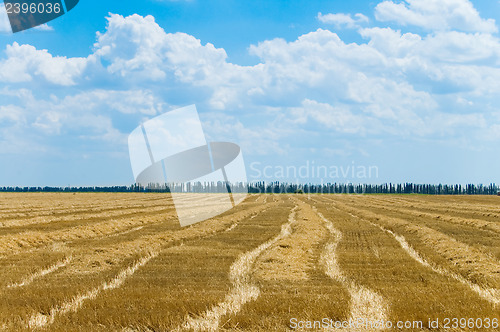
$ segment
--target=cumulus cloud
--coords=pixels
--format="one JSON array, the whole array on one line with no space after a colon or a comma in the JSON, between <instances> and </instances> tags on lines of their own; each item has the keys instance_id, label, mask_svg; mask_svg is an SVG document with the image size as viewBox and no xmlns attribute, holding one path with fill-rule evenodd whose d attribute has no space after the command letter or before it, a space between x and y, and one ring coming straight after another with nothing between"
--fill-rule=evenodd
<instances>
[{"instance_id":1,"label":"cumulus cloud","mask_svg":"<svg viewBox=\"0 0 500 332\"><path fill-rule=\"evenodd\" d=\"M71 95L67 96L62 99L54 98L51 100L52 108L60 109L61 111L69 109L79 111L83 111L99 109L100 110L117 111L126 114L131 114L138 113L153 116L162 111L164 104L162 100L150 91L141 89L137 90L120 91L112 90L104 90L100 89L80 93L75 95Z\"/></svg>"},{"instance_id":2,"label":"cumulus cloud","mask_svg":"<svg viewBox=\"0 0 500 332\"><path fill-rule=\"evenodd\" d=\"M157 24L152 16L143 17L136 14L128 17L124 17L120 15L112 14L108 18L108 25L105 33L99 33L94 53L112 64L106 68L111 73L117 73L122 76L150 80L161 80L167 78L167 73L172 74L177 79L184 82L203 84L209 79L213 79L220 67L227 65L226 61L227 55L224 50L215 48L213 44L202 45L199 39L184 33L167 33Z\"/></svg>"},{"instance_id":3,"label":"cumulus cloud","mask_svg":"<svg viewBox=\"0 0 500 332\"><path fill-rule=\"evenodd\" d=\"M279 38L263 41L249 47L249 52L259 60L257 65L243 66L229 62L226 51L185 33L168 33L150 16L131 15L127 17L111 14L105 31L98 33L93 52L84 58L71 58L56 56L32 46L14 43L6 47L5 56L0 62L0 79L4 84L29 86L47 82L62 86L62 90L49 97L34 96L25 91L10 89L0 91L5 96L4 107L18 105L13 99L25 100L16 119L4 118L0 123L23 123L24 127L48 135L62 135L71 132L80 137L97 138L123 143L127 130L117 128L118 119L130 116L134 125L144 117L156 115L176 105L184 105L195 101L203 109L220 114L256 114L246 122L232 121L228 124L210 118L208 132L212 135L230 135L229 129L235 132L250 150L256 152L283 153L288 138L298 129L312 127L312 131L333 132L350 137L430 137L445 135L450 138L462 135L468 125L470 137L479 137L477 132L486 132L499 122L494 116L499 110L484 107L497 104L500 93L500 42L492 33L490 21L470 14L464 14L459 5L454 12L451 3L468 5L468 1L445 1L433 7L423 7L424 0L413 0L399 5L428 19L432 32L428 34L412 32L404 33L394 28L373 26L357 30L366 41L362 43L346 43L335 33L326 29L318 29L302 35L290 42ZM364 15L319 14L317 18L320 22L353 28L369 21ZM386 1L377 6L376 13L378 20L390 20L390 10L395 3ZM433 15L442 15L444 24L433 26ZM67 87L78 87L84 91L77 93ZM456 19L461 15L469 15L467 19Z\"/></svg>"},{"instance_id":4,"label":"cumulus cloud","mask_svg":"<svg viewBox=\"0 0 500 332\"><path fill-rule=\"evenodd\" d=\"M5 106L0 106L0 124L5 125L7 124L15 126L19 126L25 123L26 121L23 111L23 109L17 106L13 105L7 105Z\"/></svg>"},{"instance_id":5,"label":"cumulus cloud","mask_svg":"<svg viewBox=\"0 0 500 332\"><path fill-rule=\"evenodd\" d=\"M40 25L34 28L36 30L49 32L50 31L54 31L54 28L53 27L48 25L49 24L43 24L41 25Z\"/></svg>"},{"instance_id":6,"label":"cumulus cloud","mask_svg":"<svg viewBox=\"0 0 500 332\"><path fill-rule=\"evenodd\" d=\"M481 18L478 12L469 0L407 0L400 3L396 3L392 1L384 1L378 4L375 9L375 16L378 21L391 21L403 25L411 25L420 27L427 30L455 30L473 32L481 32L492 33L498 31L495 20Z\"/></svg>"},{"instance_id":7,"label":"cumulus cloud","mask_svg":"<svg viewBox=\"0 0 500 332\"><path fill-rule=\"evenodd\" d=\"M153 116L162 111L164 105L162 100L149 91L144 89L123 91L107 90L93 90L72 94L66 94L62 98L54 95L39 97L35 96L31 91L24 89L17 90L9 89L2 89L0 93L5 106L0 106L0 125L6 136L11 132L24 133L29 137L39 135L38 145L54 136L63 136L73 140L98 140L107 144L125 145L127 132L117 128L117 122L123 121L128 118L132 119L132 129L147 116ZM23 153L31 150L24 148Z\"/></svg>"},{"instance_id":8,"label":"cumulus cloud","mask_svg":"<svg viewBox=\"0 0 500 332\"><path fill-rule=\"evenodd\" d=\"M360 30L360 34L369 40L368 46L376 50L386 58L384 72L392 72L394 76L403 74L408 83L419 86L430 92L437 93L468 92L484 96L493 96L492 92L498 90L498 84L494 83L494 77L499 78L498 68L500 52L500 41L495 37L489 34L468 33L453 31L441 31L424 36L412 33L403 34L398 30L374 27Z\"/></svg>"},{"instance_id":9,"label":"cumulus cloud","mask_svg":"<svg viewBox=\"0 0 500 332\"><path fill-rule=\"evenodd\" d=\"M332 14L334 13L325 14L323 15L320 11L316 18L321 22L327 24L332 24L339 28L343 27L352 28L356 28L360 26L360 24L369 22L369 18L366 16L360 13L355 14L354 17L350 14L338 13Z\"/></svg>"},{"instance_id":10,"label":"cumulus cloud","mask_svg":"<svg viewBox=\"0 0 500 332\"><path fill-rule=\"evenodd\" d=\"M47 81L51 83L65 86L76 85L75 79L80 78L91 58L70 58L58 56L54 57L46 50L38 50L34 47L30 45L19 45L16 41L12 45L8 45L5 52L8 57L0 62L0 81L11 83L27 82L32 81L34 76L42 77Z\"/></svg>"},{"instance_id":11,"label":"cumulus cloud","mask_svg":"<svg viewBox=\"0 0 500 332\"><path fill-rule=\"evenodd\" d=\"M176 82L213 90L210 105L217 109L224 109L228 104L236 103L233 87L249 78L247 74L248 68L241 67L227 62L227 55L224 49L216 48L213 44L209 43L202 45L200 40L190 35L183 33L167 33L157 24L152 16L143 17L138 15L134 15L127 17L112 14L108 19L108 25L105 33L98 34L98 40L95 46L95 55L111 64L106 69L111 74L118 75L132 82L170 81L172 85Z\"/></svg>"},{"instance_id":12,"label":"cumulus cloud","mask_svg":"<svg viewBox=\"0 0 500 332\"><path fill-rule=\"evenodd\" d=\"M366 134L367 128L366 117L354 114L346 105L336 107L326 103L321 103L315 100L305 99L299 107L291 109L291 113L295 122L299 124L305 124L310 119L327 128L332 129L339 133L358 134Z\"/></svg>"}]
</instances>

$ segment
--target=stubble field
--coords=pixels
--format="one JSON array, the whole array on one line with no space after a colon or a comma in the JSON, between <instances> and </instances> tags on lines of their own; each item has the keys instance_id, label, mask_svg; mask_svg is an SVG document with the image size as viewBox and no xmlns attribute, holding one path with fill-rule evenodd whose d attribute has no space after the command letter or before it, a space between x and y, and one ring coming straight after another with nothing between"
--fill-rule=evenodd
<instances>
[{"instance_id":1,"label":"stubble field","mask_svg":"<svg viewBox=\"0 0 500 332\"><path fill-rule=\"evenodd\" d=\"M313 330L371 331L388 330L496 331L500 317L500 197L384 195L249 195L243 203L219 216L185 228L179 226L172 201L168 194L5 193L0 196L0 330L14 331L283 331L296 329ZM428 327L429 320L439 320L439 327ZM343 326L337 324L355 321L366 324ZM207 198L207 205L216 203Z\"/></svg>"}]
</instances>

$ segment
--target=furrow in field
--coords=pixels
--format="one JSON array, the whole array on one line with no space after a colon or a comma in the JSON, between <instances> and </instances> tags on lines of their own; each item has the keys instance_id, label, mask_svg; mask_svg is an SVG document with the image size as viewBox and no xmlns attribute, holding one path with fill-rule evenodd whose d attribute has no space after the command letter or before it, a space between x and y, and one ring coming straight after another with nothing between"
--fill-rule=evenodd
<instances>
[{"instance_id":1,"label":"furrow in field","mask_svg":"<svg viewBox=\"0 0 500 332\"><path fill-rule=\"evenodd\" d=\"M133 265L123 270L113 279L108 282L105 282L98 287L87 292L76 296L71 300L57 307L51 309L49 314L45 315L41 313L34 314L28 319L27 327L31 329L39 329L44 328L54 323L55 319L59 316L72 311L75 312L80 308L85 301L94 299L103 291L111 290L119 287L124 283L126 279L132 275L141 267L159 254L153 251L140 259Z\"/></svg>"},{"instance_id":2,"label":"furrow in field","mask_svg":"<svg viewBox=\"0 0 500 332\"><path fill-rule=\"evenodd\" d=\"M119 272L112 280L104 282L99 286L75 296L69 301L50 309L49 314L35 313L27 320L27 327L35 329L45 327L54 323L55 319L70 312L74 312L78 311L85 301L89 301L93 300L104 291L115 289L121 286L127 278L131 276L140 268L145 265L152 259L158 256L167 245L164 233L159 235L138 239L142 244L135 243L134 241L117 245L114 249L120 251L122 260L126 256L131 256L126 247L131 245L142 249L141 258L131 266ZM257 206L257 207L248 209L221 217L217 220L212 220L212 225L206 227L205 223L210 224L210 222L206 222L202 224L198 224L185 228L170 235L169 242L175 242L192 240L214 235L225 231L238 221L249 217L259 213L269 207ZM78 264L73 264L77 266L72 266L65 271L65 276L73 270L79 270ZM113 256L119 256L118 252L113 251ZM146 242L150 245L145 247Z\"/></svg>"},{"instance_id":3,"label":"furrow in field","mask_svg":"<svg viewBox=\"0 0 500 332\"><path fill-rule=\"evenodd\" d=\"M496 305L500 304L500 290L492 288L485 288L471 282L460 275L452 272L434 264L429 263L426 259L421 256L406 240L404 236L396 234L380 225L367 221L371 224L378 227L382 230L392 235L400 244L403 249L415 260L424 266L430 268L435 272L452 278L467 286L476 293L482 298Z\"/></svg>"},{"instance_id":4,"label":"furrow in field","mask_svg":"<svg viewBox=\"0 0 500 332\"><path fill-rule=\"evenodd\" d=\"M129 331L151 329L163 331L170 331L180 326L189 313L201 313L223 301L232 284L229 279L229 268L241 254L259 246L280 232L282 224L286 223L291 204L282 200L280 204L269 204L257 215L253 213L249 214L243 219L233 217L223 230L210 236L183 240L180 246L163 248L159 255L126 281L123 286L111 292L105 292L93 300L88 302L76 313L69 314L56 320L52 329L117 330L126 326ZM235 223L239 224L229 232L225 231ZM249 205L256 208L262 205L254 203Z\"/></svg>"},{"instance_id":5,"label":"furrow in field","mask_svg":"<svg viewBox=\"0 0 500 332\"><path fill-rule=\"evenodd\" d=\"M375 292L366 287L359 285L345 276L338 262L336 253L337 247L342 239L342 233L334 227L333 223L325 217L319 212L317 212L318 216L324 221L334 241L327 244L321 257L320 262L323 266L327 275L333 279L341 283L347 288L351 298L350 311L350 320L355 321L362 320L366 322L379 322L387 320L387 304L383 297Z\"/></svg>"},{"instance_id":6,"label":"furrow in field","mask_svg":"<svg viewBox=\"0 0 500 332\"><path fill-rule=\"evenodd\" d=\"M182 328L198 331L215 331L219 328L221 317L225 315L238 313L243 305L248 302L257 299L260 293L260 289L251 280L251 274L253 266L256 260L261 254L278 241L290 235L292 231L291 227L295 221L295 207L290 214L288 223L282 226L281 232L274 238L262 244L258 247L240 256L233 264L230 269L229 275L232 284L232 288L226 296L223 302L220 303L196 318L189 316L182 325Z\"/></svg>"},{"instance_id":7,"label":"furrow in field","mask_svg":"<svg viewBox=\"0 0 500 332\"><path fill-rule=\"evenodd\" d=\"M456 224L469 226L491 231L497 234L500 234L500 223L492 222L480 219L472 218L464 218L448 215L432 213L427 212L420 210L414 210L402 207L392 207L382 204L373 204L371 206L392 211L399 213L399 212L413 216L427 218L432 219L438 221L442 221ZM365 207L370 207L370 205L365 205Z\"/></svg>"},{"instance_id":8,"label":"furrow in field","mask_svg":"<svg viewBox=\"0 0 500 332\"><path fill-rule=\"evenodd\" d=\"M38 209L26 206L18 211L17 210L6 212L4 212L0 218L0 221L7 222L20 219L29 219L45 217L49 217L53 218L64 217L73 215L88 214L109 213L122 210L130 210L148 207L157 207L167 205L172 203L171 197L165 197L159 205L156 201L135 201L119 202L107 200L103 196L103 200L97 203L91 203L83 200L76 205L70 205L62 207L53 206L52 208L45 203L45 206L41 205Z\"/></svg>"},{"instance_id":9,"label":"furrow in field","mask_svg":"<svg viewBox=\"0 0 500 332\"><path fill-rule=\"evenodd\" d=\"M420 321L424 323L421 328L405 329L405 331L419 331L431 329L426 323L429 317L435 317L441 321L447 317L487 316L500 318L498 311L493 304L480 297L467 286L450 277L438 273L418 262L405 251L397 240L390 234L363 219L353 217L349 210L340 209L335 206L338 200L344 202L344 197L337 195L329 195L329 200L324 202L316 199L318 209L324 216L332 221L337 229L342 232L343 237L337 248L337 256L338 262L346 276L382 296L390 307L387 313L389 321L395 322L401 320ZM437 256L424 250L418 246L413 247L427 257L432 257L434 262ZM360 200L356 206L361 208L367 202ZM408 242L413 243L420 243L409 235Z\"/></svg>"},{"instance_id":10,"label":"furrow in field","mask_svg":"<svg viewBox=\"0 0 500 332\"><path fill-rule=\"evenodd\" d=\"M125 231L116 233L114 234L108 235L102 238L109 238L113 237L122 236L131 233L139 231L143 229L145 227L143 226L139 226Z\"/></svg>"},{"instance_id":11,"label":"furrow in field","mask_svg":"<svg viewBox=\"0 0 500 332\"><path fill-rule=\"evenodd\" d=\"M294 195L282 195L298 205L291 235L278 241L259 256L254 265L252 279L258 286L260 290L259 298L246 304L243 310L238 313L224 316L221 320L220 329L231 331L235 330L264 331L281 331L290 330L290 318L305 319L327 317L337 320L342 321L347 319L349 309L345 305L350 299L348 292L342 284L328 277L318 263L329 234L323 221L313 210L310 205L300 200ZM268 202L273 200L277 195L268 195Z\"/></svg>"},{"instance_id":12,"label":"furrow in field","mask_svg":"<svg viewBox=\"0 0 500 332\"><path fill-rule=\"evenodd\" d=\"M441 320L448 317L485 316L500 317L495 309L493 304L481 298L467 286L447 276L435 273L432 269L425 267L408 255L397 240L390 234L363 219L353 217L349 210L336 208L338 200L344 202L347 197L336 195L327 195L328 199L321 200L314 198L319 211L328 219L332 221L337 229L342 233L343 237L337 248L337 257L338 263L347 277L382 296L389 306L387 313L388 319L393 322L402 320L421 321L425 325L420 328L408 329L412 331L427 330L426 322L429 317L435 317ZM366 201L360 200L356 206L363 207Z\"/></svg>"},{"instance_id":13,"label":"furrow in field","mask_svg":"<svg viewBox=\"0 0 500 332\"><path fill-rule=\"evenodd\" d=\"M16 231L33 228L47 227L67 227L68 224L76 224L89 223L97 221L118 219L136 216L146 211L149 213L154 212L167 213L173 211L172 202L159 205L151 206L144 206L136 208L108 209L110 210L92 212L88 210L84 212L70 212L62 216L57 216L51 215L47 216L39 215L22 218L18 217L8 220L0 220L0 229L16 228Z\"/></svg>"},{"instance_id":14,"label":"furrow in field","mask_svg":"<svg viewBox=\"0 0 500 332\"><path fill-rule=\"evenodd\" d=\"M204 229L198 225L187 228L171 227L178 222L172 219L167 226L167 230L163 227L156 227L148 232L154 232L148 235L141 234L142 226L124 231L125 232L115 233L92 239L80 239L65 250L72 253L74 259L72 264L64 269L64 274L75 274L80 275L87 274L91 274L107 270L119 265L126 259L135 255L140 255L144 252L152 248L158 248L173 241L182 241L183 238L189 238L196 234L202 236L197 232ZM255 214L260 213L262 209L267 207L257 206L244 211L234 210L221 218L226 222L230 220L235 223L249 214ZM137 231L132 240L125 238L117 242L116 237L129 234Z\"/></svg>"},{"instance_id":15,"label":"furrow in field","mask_svg":"<svg viewBox=\"0 0 500 332\"><path fill-rule=\"evenodd\" d=\"M0 237L0 254L10 254L34 248L41 247L54 242L97 238L121 232L153 222L158 222L163 221L174 220L175 216L171 213L167 215L161 215L154 217L148 216L135 219L118 220L114 220L99 222L89 225L77 226L66 229L61 229L54 231L43 232L27 231L21 233L5 235Z\"/></svg>"},{"instance_id":16,"label":"furrow in field","mask_svg":"<svg viewBox=\"0 0 500 332\"><path fill-rule=\"evenodd\" d=\"M114 265L120 264L123 259L142 252L150 250L158 250L165 245L170 243L193 239L211 234L213 234L233 228L242 220L248 217L254 216L261 213L269 207L264 206L258 206L224 215L220 217L215 217L212 222L208 221L188 227L170 231L166 231L156 234L141 236L133 240L104 246L92 247L77 259L75 259L75 264L67 268L66 273L91 273L97 271L101 271Z\"/></svg>"},{"instance_id":17,"label":"furrow in field","mask_svg":"<svg viewBox=\"0 0 500 332\"><path fill-rule=\"evenodd\" d=\"M38 197L36 196L21 202L18 207L13 207L9 210L4 211L0 217L0 222L7 223L19 220L29 220L35 218L40 218L42 222L46 218L54 218L72 216L82 214L113 213L111 212L138 209L148 207L157 207L173 204L170 196L166 194L158 199L143 193L139 194L130 193L124 194L117 193L111 194L102 193L100 194L81 194L77 195L63 194L54 196L49 194L42 194ZM46 204L50 202L56 202L56 204ZM10 197L0 195L0 197ZM162 203L157 204L158 200Z\"/></svg>"},{"instance_id":18,"label":"furrow in field","mask_svg":"<svg viewBox=\"0 0 500 332\"><path fill-rule=\"evenodd\" d=\"M370 211L382 214L391 217L401 218L411 222L411 223L425 226L447 235L478 250L500 262L500 233L494 229L497 225L500 230L500 224L496 225L495 223L487 222L480 220L453 217L417 211L394 207L387 207L383 205L368 203L363 206L370 209Z\"/></svg>"},{"instance_id":19,"label":"furrow in field","mask_svg":"<svg viewBox=\"0 0 500 332\"><path fill-rule=\"evenodd\" d=\"M73 255L73 263L64 269L63 273L80 275L97 273L114 268L130 257L135 255L139 255L157 242L160 246L164 243L179 241L190 232L187 228L180 229L175 219L168 222L164 222L160 224L149 224L147 227L141 226L124 231L90 239L80 239L69 242L59 242L58 251L62 251L69 255ZM267 206L260 206L251 207L256 204L251 202L256 198L254 197L241 204L245 207L250 207L245 211L233 210L221 216L222 220L227 223L230 218L235 225L241 218L245 218L248 213L255 215L262 212L261 209L267 209ZM23 251L24 254L32 253L32 255L44 252L46 247ZM5 263L18 265L22 263L13 254ZM192 234L197 233L198 226L197 224Z\"/></svg>"},{"instance_id":20,"label":"furrow in field","mask_svg":"<svg viewBox=\"0 0 500 332\"><path fill-rule=\"evenodd\" d=\"M425 226L412 224L402 219L384 216L362 209L357 209L343 204L336 201L337 206L344 210L348 211L351 216L355 218L361 218L376 225L385 231L391 231L400 244L412 257L425 266L430 266L435 268L439 273L444 274L468 286L479 295L491 303L496 304L500 303L500 264L495 260L479 251L453 239L443 234ZM448 261L451 266L460 273L453 272L448 269L433 263L433 265L422 258L423 256L410 246L402 235L396 236L397 232L393 229L397 229L410 234L416 235L421 244L436 252ZM380 222L388 226L380 225Z\"/></svg>"},{"instance_id":21,"label":"furrow in field","mask_svg":"<svg viewBox=\"0 0 500 332\"><path fill-rule=\"evenodd\" d=\"M327 232L322 223L308 204L298 201L298 207L296 211L295 223L293 225L293 233L277 242L270 248L260 256L256 262L253 275L256 279L270 281L289 281L291 282L310 279L308 271L315 266L313 247L317 245L327 236Z\"/></svg>"},{"instance_id":22,"label":"furrow in field","mask_svg":"<svg viewBox=\"0 0 500 332\"><path fill-rule=\"evenodd\" d=\"M16 283L14 283L7 285L7 288L15 288L22 287L26 286L30 284L35 280L42 277L54 272L61 268L62 268L66 266L71 262L72 258L71 256L67 256L66 258L46 268L40 270L27 276L20 281Z\"/></svg>"},{"instance_id":23,"label":"furrow in field","mask_svg":"<svg viewBox=\"0 0 500 332\"><path fill-rule=\"evenodd\" d=\"M427 198L420 196L418 198L408 197L391 197L393 198L375 196L371 196L369 200L376 202L409 208L422 209L440 213L465 214L469 217L476 218L480 216L487 218L493 221L498 221L500 214L496 205L491 205L471 204L466 201L471 197L458 196L454 201L449 200L447 196L434 196L431 201ZM492 199L492 204L497 198L495 197L488 197Z\"/></svg>"},{"instance_id":24,"label":"furrow in field","mask_svg":"<svg viewBox=\"0 0 500 332\"><path fill-rule=\"evenodd\" d=\"M230 226L230 227L225 230L225 232L230 232L234 230L235 228L239 226L239 222L237 221ZM257 213L250 216L250 219L253 219L257 217L258 215ZM261 210L260 213L262 213L266 212L269 208L265 208Z\"/></svg>"}]
</instances>

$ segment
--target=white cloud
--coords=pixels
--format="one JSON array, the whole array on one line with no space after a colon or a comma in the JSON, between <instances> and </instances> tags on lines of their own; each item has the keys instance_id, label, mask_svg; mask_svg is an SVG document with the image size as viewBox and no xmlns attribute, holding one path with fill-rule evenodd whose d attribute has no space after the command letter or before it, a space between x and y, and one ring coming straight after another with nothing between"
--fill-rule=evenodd
<instances>
[{"instance_id":1,"label":"white cloud","mask_svg":"<svg viewBox=\"0 0 500 332\"><path fill-rule=\"evenodd\" d=\"M396 3L392 1L384 1L378 4L375 9L375 16L378 21L391 21L396 22L402 25L414 25L429 30L456 30L472 32L484 32L488 33L497 32L498 30L494 19L482 19L477 11L469 0L407 0L400 3Z\"/></svg>"},{"instance_id":2,"label":"white cloud","mask_svg":"<svg viewBox=\"0 0 500 332\"><path fill-rule=\"evenodd\" d=\"M126 114L130 114L139 113L147 115L155 115L163 110L164 103L150 91L141 89L124 91L104 90L100 90L92 90L74 95L70 95L61 100L57 98L51 101L53 105L50 107L63 111L69 109L79 111L86 111L98 109L114 110Z\"/></svg>"},{"instance_id":3,"label":"white cloud","mask_svg":"<svg viewBox=\"0 0 500 332\"><path fill-rule=\"evenodd\" d=\"M448 93L453 92L468 91L476 94L493 96L499 93L499 84L495 83L495 77L500 79L498 67L500 55L500 41L495 37L489 34L467 33L452 31L441 31L425 36L409 33L403 34L390 28L369 28L360 30L360 34L369 40L368 45L375 49L386 57L385 66L380 67L381 72L403 75L410 84L422 85L427 91Z\"/></svg>"},{"instance_id":4,"label":"white cloud","mask_svg":"<svg viewBox=\"0 0 500 332\"><path fill-rule=\"evenodd\" d=\"M235 81L242 82L249 77L245 73L249 70L226 62L227 56L225 51L209 43L202 45L199 39L184 33L167 33L157 24L152 16L143 17L138 15L134 15L127 17L112 14L108 19L108 24L106 32L98 35L98 40L95 46L95 54L101 58L112 63L106 68L109 73L118 75L131 82L167 81L174 85L175 81L203 88L213 89L211 104L214 108L223 109L230 103L236 103L235 96L230 86L237 85Z\"/></svg>"},{"instance_id":5,"label":"white cloud","mask_svg":"<svg viewBox=\"0 0 500 332\"><path fill-rule=\"evenodd\" d=\"M128 76L132 74L138 74L145 78L156 80L165 78L165 74L161 69L162 59L162 55L164 51L165 37L165 32L154 22L154 18L151 16L142 17L138 15L133 15L126 18L119 15L111 14L108 18L108 23L105 34L98 33L95 54L111 62L111 65L107 68L110 73L117 73L123 76Z\"/></svg>"},{"instance_id":6,"label":"white cloud","mask_svg":"<svg viewBox=\"0 0 500 332\"><path fill-rule=\"evenodd\" d=\"M40 114L32 125L36 128L41 130L47 134L53 135L54 134L61 134L61 129L63 125L64 120L67 120L67 115L61 112L47 111Z\"/></svg>"},{"instance_id":7,"label":"white cloud","mask_svg":"<svg viewBox=\"0 0 500 332\"><path fill-rule=\"evenodd\" d=\"M4 106L0 106L0 124L1 124L5 125L6 121L10 123L10 125L18 126L24 124L26 121L22 108L19 107L14 105L8 105Z\"/></svg>"},{"instance_id":8,"label":"white cloud","mask_svg":"<svg viewBox=\"0 0 500 332\"><path fill-rule=\"evenodd\" d=\"M354 14L354 19L351 14L337 13L335 14L331 13L323 15L320 11L316 18L321 22L327 24L332 24L339 28L344 26L348 28L356 28L360 26L360 24L369 22L369 18L361 13Z\"/></svg>"},{"instance_id":9,"label":"white cloud","mask_svg":"<svg viewBox=\"0 0 500 332\"><path fill-rule=\"evenodd\" d=\"M0 81L11 83L28 82L33 80L34 76L42 77L47 81L54 84L66 86L75 85L75 79L80 77L83 72L92 58L80 58L54 57L46 50L38 50L34 47L30 45L19 45L16 41L12 45L8 45L6 49L7 58L0 62Z\"/></svg>"},{"instance_id":10,"label":"white cloud","mask_svg":"<svg viewBox=\"0 0 500 332\"><path fill-rule=\"evenodd\" d=\"M293 108L290 110L295 122L299 124L305 124L310 119L316 122L321 126L325 126L329 129L333 129L336 133L359 134L365 134L367 130L367 118L353 113L348 107L344 105L336 107L326 103L320 103L314 100L306 99L302 102L301 107Z\"/></svg>"},{"instance_id":11,"label":"white cloud","mask_svg":"<svg viewBox=\"0 0 500 332\"><path fill-rule=\"evenodd\" d=\"M107 69L111 73L134 79L153 80L162 80L167 78L167 72L180 81L190 83L204 84L208 80L212 80L217 73L219 67L228 65L226 61L227 55L223 49L217 49L211 44L202 45L199 39L184 33L167 33L157 24L152 16L143 17L136 14L128 17L124 17L120 15L111 14L108 18L108 25L105 33L98 35L98 40L95 46L96 50L95 54L112 63Z\"/></svg>"},{"instance_id":12,"label":"white cloud","mask_svg":"<svg viewBox=\"0 0 500 332\"><path fill-rule=\"evenodd\" d=\"M39 135L38 144L45 142L45 137L56 136L68 137L79 140L94 140L107 143L120 144L125 144L127 134L117 129L114 120L135 116L134 126L140 121L142 116L153 116L162 110L164 104L159 98L153 95L151 91L145 90L116 91L110 90L92 90L75 94L69 94L61 98L54 95L37 98L28 90L18 90L2 89L0 93L5 101L7 97L11 97L11 103L0 107L0 126L6 135L11 132L23 133L29 137ZM116 112L120 112L120 116L116 116Z\"/></svg>"},{"instance_id":13,"label":"white cloud","mask_svg":"<svg viewBox=\"0 0 500 332\"><path fill-rule=\"evenodd\" d=\"M54 31L54 28L53 27L48 25L49 24L44 24L37 26L34 28L35 30L44 31Z\"/></svg>"},{"instance_id":14,"label":"white cloud","mask_svg":"<svg viewBox=\"0 0 500 332\"><path fill-rule=\"evenodd\" d=\"M196 101L202 110L227 114L232 111L257 115L246 122L230 121L230 126L211 118L209 124L211 135L229 135L228 130L235 130L246 148L257 154L285 152L287 139L300 129L343 135L370 137L426 137L447 136L450 140L463 134L469 125L471 139L499 122L491 117L494 111L485 105L497 105L500 92L500 41L488 32L470 33L445 29L439 29L428 34L406 33L390 28L371 27L358 30L366 43L346 43L334 32L324 29L309 32L290 42L280 39L267 40L249 47L249 52L260 60L255 66L241 66L229 62L225 50L184 33L166 33L151 16L134 15L127 17L111 14L105 31L98 34L93 53L84 58L57 57L28 45L13 44L7 47L6 56L0 63L0 80L6 83L22 82L25 87L39 86L46 82L63 86L54 96L34 96L28 92L12 89L0 90L5 97L4 105L11 105L9 99L17 98L26 100L22 110L26 129L45 135L68 135L121 142L124 135L117 128L114 120L129 116L153 116L175 104L184 105ZM368 21L361 16L319 14L318 19L328 23L346 26ZM67 90L64 86L76 86L83 91ZM407 7L414 11L419 7Z\"/></svg>"},{"instance_id":15,"label":"white cloud","mask_svg":"<svg viewBox=\"0 0 500 332\"><path fill-rule=\"evenodd\" d=\"M294 131L279 125L271 120L265 127L261 124L257 127L252 127L244 124L237 118L226 113L216 112L212 112L204 115L203 127L208 141L224 141L233 142L239 144L245 152L245 154L262 155L285 155L287 152L288 144L281 141L284 137L294 134Z\"/></svg>"}]
</instances>

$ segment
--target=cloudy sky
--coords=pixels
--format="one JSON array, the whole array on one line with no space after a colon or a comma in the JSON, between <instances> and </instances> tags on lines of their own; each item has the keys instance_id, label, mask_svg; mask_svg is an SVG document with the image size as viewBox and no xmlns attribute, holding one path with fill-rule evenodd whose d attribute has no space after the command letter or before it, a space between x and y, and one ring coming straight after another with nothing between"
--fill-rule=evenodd
<instances>
[{"instance_id":1,"label":"cloudy sky","mask_svg":"<svg viewBox=\"0 0 500 332\"><path fill-rule=\"evenodd\" d=\"M72 11L40 28L12 35L3 5L0 18L0 186L89 185L120 185L134 183L127 147L127 135L143 121L182 106L196 103L208 140L235 142L241 144L250 180L294 180L278 174L281 167L325 166L339 170L337 179L332 173L324 180L334 182L500 183L500 2L491 0L326 1L319 0L295 1L182 0L106 1L82 0ZM369 178L345 172L351 168L376 167L378 172ZM321 180L304 173L302 180Z\"/></svg>"}]
</instances>

